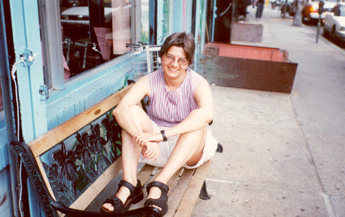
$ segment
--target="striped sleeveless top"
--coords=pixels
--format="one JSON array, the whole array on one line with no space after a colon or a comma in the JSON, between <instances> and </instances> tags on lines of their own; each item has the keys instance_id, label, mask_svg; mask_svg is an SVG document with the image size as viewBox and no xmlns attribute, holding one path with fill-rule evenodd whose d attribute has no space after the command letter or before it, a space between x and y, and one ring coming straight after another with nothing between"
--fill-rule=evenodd
<instances>
[{"instance_id":1,"label":"striped sleeveless top","mask_svg":"<svg viewBox=\"0 0 345 217\"><path fill-rule=\"evenodd\" d=\"M173 91L168 91L166 85L164 78L164 73L162 68L154 72L147 75L148 77L150 88L150 93L148 111L148 115L151 120L155 122L158 126L163 127L172 127L183 121L189 115L191 111L198 108L197 104L194 97L194 91L197 86L205 79L194 71L188 68L186 77L180 87Z\"/></svg>"}]
</instances>

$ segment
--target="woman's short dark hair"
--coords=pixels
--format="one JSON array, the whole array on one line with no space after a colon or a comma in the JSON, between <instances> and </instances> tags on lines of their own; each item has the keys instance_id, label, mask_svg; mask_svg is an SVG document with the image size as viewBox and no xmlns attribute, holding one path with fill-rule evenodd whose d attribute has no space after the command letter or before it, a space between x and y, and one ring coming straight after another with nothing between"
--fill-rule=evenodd
<instances>
[{"instance_id":1,"label":"woman's short dark hair","mask_svg":"<svg viewBox=\"0 0 345 217\"><path fill-rule=\"evenodd\" d=\"M167 53L170 48L170 47L175 46L180 47L184 49L186 56L187 61L188 59L189 64L192 64L194 56L195 49L195 45L194 38L192 34L187 34L184 32L178 32L170 35L164 42L159 52L159 56L162 58L163 55Z\"/></svg>"}]
</instances>

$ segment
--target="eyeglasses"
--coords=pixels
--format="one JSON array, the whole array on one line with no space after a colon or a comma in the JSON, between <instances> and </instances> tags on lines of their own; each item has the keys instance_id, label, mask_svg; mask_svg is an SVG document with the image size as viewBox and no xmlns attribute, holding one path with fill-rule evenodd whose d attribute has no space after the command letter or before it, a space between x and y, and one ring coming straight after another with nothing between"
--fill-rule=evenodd
<instances>
[{"instance_id":1,"label":"eyeglasses","mask_svg":"<svg viewBox=\"0 0 345 217\"><path fill-rule=\"evenodd\" d=\"M164 56L163 56L165 61L168 63L174 62L176 58L180 66L185 66L189 64L187 63L189 63L187 59L184 58L180 59L175 57L175 56L168 54L164 54Z\"/></svg>"}]
</instances>

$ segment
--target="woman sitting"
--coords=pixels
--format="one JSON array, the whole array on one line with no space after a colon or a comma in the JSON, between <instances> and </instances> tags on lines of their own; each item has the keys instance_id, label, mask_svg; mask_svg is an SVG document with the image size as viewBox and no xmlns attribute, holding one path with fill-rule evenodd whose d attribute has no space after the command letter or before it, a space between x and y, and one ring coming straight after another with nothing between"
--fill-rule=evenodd
<instances>
[{"instance_id":1,"label":"woman sitting","mask_svg":"<svg viewBox=\"0 0 345 217\"><path fill-rule=\"evenodd\" d=\"M171 34L165 41L159 53L162 60L162 68L141 78L129 91L116 108L113 113L118 123L122 128L122 148L123 180L120 181L119 188L114 198L106 200L101 208L102 211L111 212L122 212L127 210L130 205L138 202L143 199L143 195L141 183L137 178L137 171L138 161L155 166L162 167L160 174L151 182L147 185L148 197L145 203L145 207L157 207L163 215L168 211L168 198L167 194L169 190L167 183L172 176L182 167L189 169L198 167L208 160L212 158L217 148L217 141L213 138L208 125L213 120L213 101L210 86L204 78L188 67L193 61L195 47L194 38L184 32ZM149 97L148 113L146 113L137 105L145 96Z\"/></svg>"}]
</instances>

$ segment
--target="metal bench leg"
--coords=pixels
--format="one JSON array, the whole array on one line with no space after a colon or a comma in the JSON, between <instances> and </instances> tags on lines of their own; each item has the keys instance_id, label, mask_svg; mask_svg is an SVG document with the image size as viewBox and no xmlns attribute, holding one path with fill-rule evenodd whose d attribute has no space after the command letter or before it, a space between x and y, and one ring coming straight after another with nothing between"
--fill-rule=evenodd
<instances>
[{"instance_id":1,"label":"metal bench leg","mask_svg":"<svg viewBox=\"0 0 345 217\"><path fill-rule=\"evenodd\" d=\"M221 153L223 153L223 147L219 142L217 148L216 152Z\"/></svg>"},{"instance_id":2,"label":"metal bench leg","mask_svg":"<svg viewBox=\"0 0 345 217\"><path fill-rule=\"evenodd\" d=\"M211 199L211 198L208 193L207 190L206 182L205 180L201 189L199 197L203 200L207 200Z\"/></svg>"}]
</instances>

